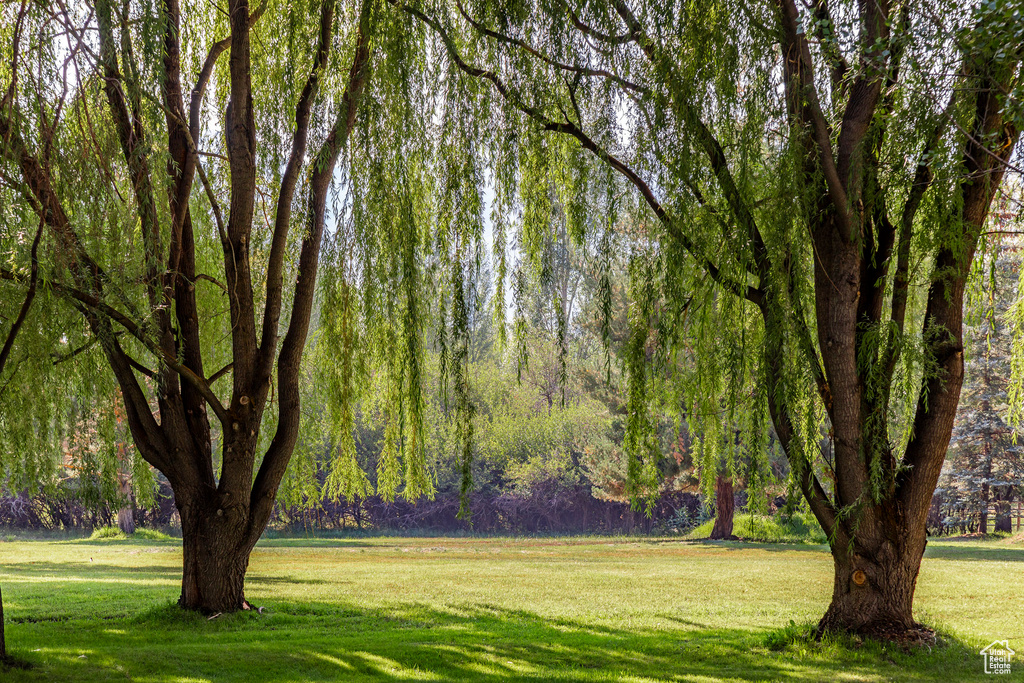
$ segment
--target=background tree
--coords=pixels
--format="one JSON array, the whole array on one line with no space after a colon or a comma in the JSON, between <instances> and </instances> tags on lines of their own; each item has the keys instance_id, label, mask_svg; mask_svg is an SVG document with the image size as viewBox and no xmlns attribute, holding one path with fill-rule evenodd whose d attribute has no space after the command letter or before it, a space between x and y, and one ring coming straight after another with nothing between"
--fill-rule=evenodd
<instances>
[{"instance_id":1,"label":"background tree","mask_svg":"<svg viewBox=\"0 0 1024 683\"><path fill-rule=\"evenodd\" d=\"M993 221L990 239L995 242L992 253L978 260L977 267L980 272L972 296L979 300L972 308L981 312L969 318L965 327L965 351L966 359L964 389L948 454L939 485L944 525L955 528L987 531L1010 531L1010 501L1019 500L1024 478L1024 454L1015 429L1009 425L1009 392L1011 385L1015 318L1020 314L1015 309L1016 283L1020 276L1020 250L1015 237L1007 237L1000 233L1013 232L1014 223L1009 220ZM990 527L989 508L993 503L996 510L994 525ZM1002 211L1003 216L1012 216L1012 212Z\"/></svg>"}]
</instances>

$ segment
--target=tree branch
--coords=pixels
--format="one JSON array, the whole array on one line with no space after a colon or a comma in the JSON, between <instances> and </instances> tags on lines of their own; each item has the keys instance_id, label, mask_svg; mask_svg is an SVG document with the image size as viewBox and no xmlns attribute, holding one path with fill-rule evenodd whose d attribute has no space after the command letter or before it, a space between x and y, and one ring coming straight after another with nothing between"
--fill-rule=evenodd
<instances>
[{"instance_id":1,"label":"tree branch","mask_svg":"<svg viewBox=\"0 0 1024 683\"><path fill-rule=\"evenodd\" d=\"M778 0L782 24L785 88L790 110L791 123L802 127L809 126L819 167L826 183L828 199L835 211L841 237L848 241L853 239L847 194L833 155L831 143L831 129L822 111L814 82L814 72L808 44L803 34L798 32L799 13L793 0Z\"/></svg>"},{"instance_id":2,"label":"tree branch","mask_svg":"<svg viewBox=\"0 0 1024 683\"><path fill-rule=\"evenodd\" d=\"M370 73L371 12L374 0L362 0L354 54L339 109L329 135L313 161L309 195L308 230L300 249L297 279L288 330L282 343L278 363L278 427L253 482L250 497L250 528L253 541L261 534L273 507L274 496L288 465L298 434L300 411L299 381L301 357L308 333L313 303L321 242L325 225L327 196L340 152L347 143L353 127L364 87Z\"/></svg>"},{"instance_id":3,"label":"tree branch","mask_svg":"<svg viewBox=\"0 0 1024 683\"><path fill-rule=\"evenodd\" d=\"M650 186L630 167L599 145L575 124L567 119L563 122L555 121L549 118L538 109L527 104L515 93L492 71L476 67L466 63L458 52L450 36L439 22L416 9L395 0L388 0L390 4L411 15L430 27L442 40L450 57L459 69L470 76L489 80L502 97L518 110L538 123L545 130L569 135L575 138L582 146L622 175L640 191L645 201L669 233L708 273L714 280L739 296L757 304L763 299L763 293L760 289L731 279L718 268L681 229L658 200Z\"/></svg>"},{"instance_id":4,"label":"tree branch","mask_svg":"<svg viewBox=\"0 0 1024 683\"><path fill-rule=\"evenodd\" d=\"M568 0L565 0L565 5L573 26L585 35L611 45L621 45L635 41L636 37L634 33L630 32L616 36L606 34L595 29L584 23L573 10Z\"/></svg>"},{"instance_id":5,"label":"tree branch","mask_svg":"<svg viewBox=\"0 0 1024 683\"><path fill-rule=\"evenodd\" d=\"M120 325L125 331L140 342L162 362L196 387L221 419L226 421L228 417L226 410L209 388L207 381L177 361L173 355L166 354L158 344L148 337L143 328L125 314L89 293L65 284L43 281L44 286L59 294L66 296L84 307L99 313ZM4 268L0 268L0 279L17 282L25 282L25 277Z\"/></svg>"},{"instance_id":6,"label":"tree branch","mask_svg":"<svg viewBox=\"0 0 1024 683\"><path fill-rule=\"evenodd\" d=\"M844 79L849 70L849 66L840 48L835 31L835 25L828 6L828 0L813 0L811 7L812 13L816 21L812 25L815 36L824 55L830 66L832 89L832 97L834 104L845 95Z\"/></svg>"},{"instance_id":7,"label":"tree branch","mask_svg":"<svg viewBox=\"0 0 1024 683\"><path fill-rule=\"evenodd\" d=\"M319 84L329 56L336 0L324 0L321 5L321 11L317 49L304 87L300 95L295 114L296 125L290 154L280 185L267 269L267 292L264 310L260 356L253 391L259 395L263 394L263 387L268 385L277 349L279 323L283 294L284 263L291 218L291 209L299 174L301 170L308 143L308 132L313 102L319 89Z\"/></svg>"},{"instance_id":8,"label":"tree branch","mask_svg":"<svg viewBox=\"0 0 1024 683\"><path fill-rule=\"evenodd\" d=\"M487 28L470 16L463 6L461 0L456 0L455 3L461 15L477 32L503 43L518 47L528 54L557 69L589 77L598 77L607 79L626 89L642 94L650 94L647 89L607 70L582 67L560 62L541 52L523 40L509 36Z\"/></svg>"},{"instance_id":9,"label":"tree branch","mask_svg":"<svg viewBox=\"0 0 1024 683\"><path fill-rule=\"evenodd\" d=\"M9 358L15 340L26 319L36 294L38 281L38 249L45 223L41 217L32 245L30 255L31 261L28 291L17 316L10 329L0 352L0 374L2 374Z\"/></svg>"}]
</instances>

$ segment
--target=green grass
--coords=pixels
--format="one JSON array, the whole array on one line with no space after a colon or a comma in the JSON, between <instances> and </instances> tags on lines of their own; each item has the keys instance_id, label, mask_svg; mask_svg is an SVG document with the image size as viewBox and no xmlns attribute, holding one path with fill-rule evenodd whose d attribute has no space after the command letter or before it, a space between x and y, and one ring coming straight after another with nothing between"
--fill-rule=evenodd
<instances>
[{"instance_id":1,"label":"green grass","mask_svg":"<svg viewBox=\"0 0 1024 683\"><path fill-rule=\"evenodd\" d=\"M95 529L89 537L89 541L106 540L128 540L128 535L123 532L119 527L113 526L108 526ZM157 530L145 528L137 528L132 536L133 540L165 541L170 540L174 540L171 536Z\"/></svg>"},{"instance_id":2,"label":"green grass","mask_svg":"<svg viewBox=\"0 0 1024 683\"><path fill-rule=\"evenodd\" d=\"M0 673L3 681L270 681L765 681L985 681L977 650L997 638L1024 652L1022 577L1024 547L1004 541L932 542L918 583L917 616L942 631L942 645L910 653L873 643L813 642L803 635L826 608L832 582L830 557L821 546L691 542L671 539L603 538L562 539L435 538L281 539L262 541L252 556L246 596L265 612L223 615L211 621L172 606L179 591L181 541L95 539L0 542L0 582L4 593L9 650L34 668ZM1017 662L1010 680L1021 680Z\"/></svg>"},{"instance_id":3,"label":"green grass","mask_svg":"<svg viewBox=\"0 0 1024 683\"><path fill-rule=\"evenodd\" d=\"M733 534L744 540L771 543L803 543L822 544L826 542L826 537L819 524L809 513L797 513L784 520L777 516L772 517L748 514L735 514ZM707 539L710 535L716 520L712 519L697 527L685 537L689 539Z\"/></svg>"}]
</instances>

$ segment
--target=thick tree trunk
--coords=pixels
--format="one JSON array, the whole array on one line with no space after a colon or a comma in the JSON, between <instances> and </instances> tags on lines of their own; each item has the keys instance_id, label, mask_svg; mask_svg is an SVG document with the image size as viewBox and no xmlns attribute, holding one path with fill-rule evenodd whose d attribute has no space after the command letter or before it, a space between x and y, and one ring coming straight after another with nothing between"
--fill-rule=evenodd
<instances>
[{"instance_id":1,"label":"thick tree trunk","mask_svg":"<svg viewBox=\"0 0 1024 683\"><path fill-rule=\"evenodd\" d=\"M908 530L895 521L878 522L875 529L858 529L852 553L848 544L836 543L832 550L835 574L832 602L819 624L819 632L845 632L899 640L911 629L920 628L913 618L913 601L917 578L926 542L925 529Z\"/></svg>"},{"instance_id":2,"label":"thick tree trunk","mask_svg":"<svg viewBox=\"0 0 1024 683\"><path fill-rule=\"evenodd\" d=\"M709 538L717 540L726 539L735 539L733 532L734 508L734 500L733 481L731 477L719 475L716 479L716 517L713 529Z\"/></svg>"},{"instance_id":3,"label":"thick tree trunk","mask_svg":"<svg viewBox=\"0 0 1024 683\"><path fill-rule=\"evenodd\" d=\"M211 509L201 503L182 504L179 510L182 522L183 559L182 589L178 606L207 613L228 612L251 608L244 596L244 580L254 542L250 539L249 526L244 520L232 519L237 512Z\"/></svg>"}]
</instances>

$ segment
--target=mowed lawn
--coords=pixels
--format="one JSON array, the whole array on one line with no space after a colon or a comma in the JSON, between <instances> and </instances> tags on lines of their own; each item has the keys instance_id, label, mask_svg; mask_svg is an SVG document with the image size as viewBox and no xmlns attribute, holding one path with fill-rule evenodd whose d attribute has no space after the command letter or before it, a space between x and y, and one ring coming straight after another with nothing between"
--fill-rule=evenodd
<instances>
[{"instance_id":1,"label":"mowed lawn","mask_svg":"<svg viewBox=\"0 0 1024 683\"><path fill-rule=\"evenodd\" d=\"M822 547L620 538L517 539L465 538L282 539L262 541L254 552L247 581L247 598L264 611L206 618L171 607L179 592L181 549L176 541L0 541L0 586L3 592L9 650L33 668L0 672L3 681L480 681L551 680L590 681L985 681L978 649L999 638L1024 654L1024 545L1004 541L931 543L921 572L917 595L917 616L943 633L939 647L908 652L875 644L794 642L779 649L767 646L767 635L793 623L812 624L826 609L832 581L830 557ZM1024 661L1016 663L1009 680L1024 680Z\"/></svg>"}]
</instances>

